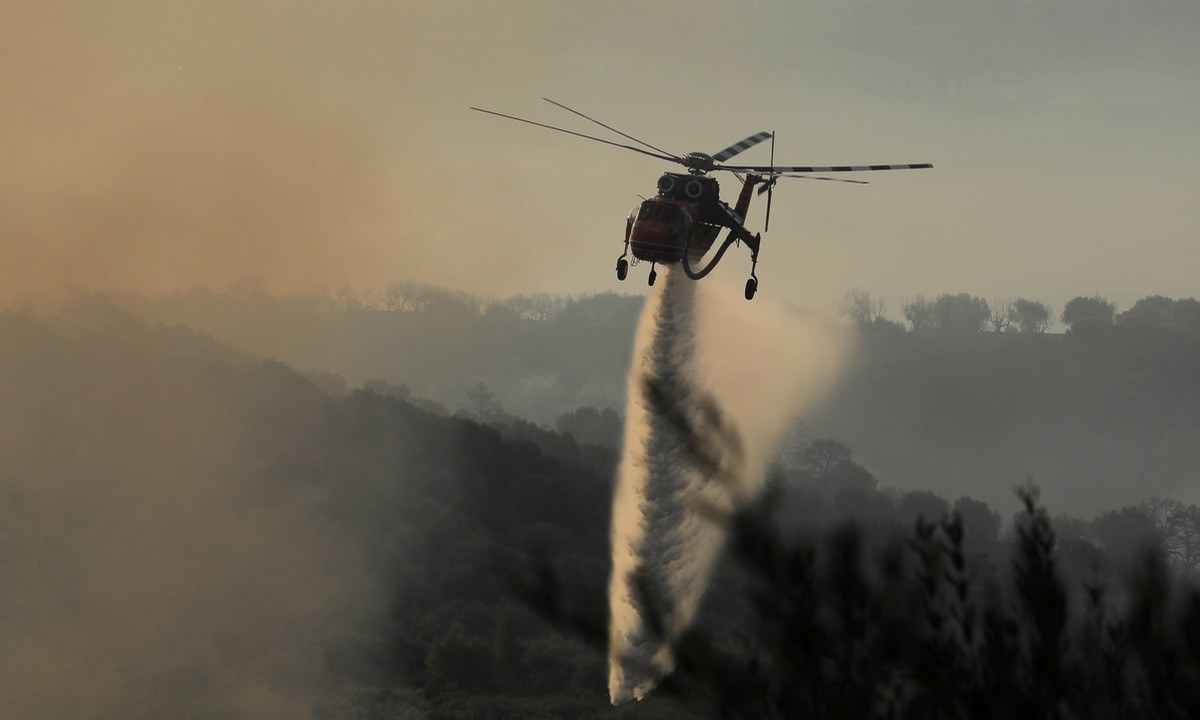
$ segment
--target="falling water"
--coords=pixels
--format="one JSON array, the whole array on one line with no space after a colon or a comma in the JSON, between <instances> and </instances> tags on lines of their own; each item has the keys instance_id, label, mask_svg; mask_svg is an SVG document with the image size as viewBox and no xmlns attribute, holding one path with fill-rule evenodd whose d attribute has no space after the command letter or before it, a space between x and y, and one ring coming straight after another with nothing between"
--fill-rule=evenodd
<instances>
[{"instance_id":1,"label":"falling water","mask_svg":"<svg viewBox=\"0 0 1200 720\"><path fill-rule=\"evenodd\" d=\"M759 488L774 448L797 413L831 383L844 344L827 328L803 322L766 302L744 303L732 288L715 281L693 282L681 272L666 272L665 282L649 298L640 320L630 374L624 446L615 496L612 533L613 567L610 589L609 688L612 703L641 698L674 668L673 646L693 620L724 539L724 530L714 516L737 507Z\"/></svg>"}]
</instances>

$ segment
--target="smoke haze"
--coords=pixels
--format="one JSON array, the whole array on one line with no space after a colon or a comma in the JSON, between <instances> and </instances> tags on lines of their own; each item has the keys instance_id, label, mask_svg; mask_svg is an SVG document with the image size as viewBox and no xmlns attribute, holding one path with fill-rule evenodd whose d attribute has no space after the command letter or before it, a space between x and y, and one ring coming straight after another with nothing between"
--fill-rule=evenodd
<instances>
[{"instance_id":1,"label":"smoke haze","mask_svg":"<svg viewBox=\"0 0 1200 720\"><path fill-rule=\"evenodd\" d=\"M481 288L476 268L460 272L445 254L445 218L461 212L454 181L455 149L430 143L439 80L453 71L434 61L433 43L457 24L455 12L386 5L331 6L321 3L126 3L7 3L0 13L0 178L1 300L32 292L60 292L66 287L111 287L149 292L224 286L247 275L263 275L275 291L308 292L351 282L361 288L405 277ZM458 62L480 62L488 54L492 69L523 73L522 52L495 53L495 42L459 24ZM473 27L505 27L500 11L458 9ZM481 246L476 256L501 268L505 255ZM487 194L473 191L477 208Z\"/></svg>"},{"instance_id":2,"label":"smoke haze","mask_svg":"<svg viewBox=\"0 0 1200 720\"><path fill-rule=\"evenodd\" d=\"M226 285L246 275L264 275L272 292L302 293L349 284L369 290L403 277L488 294L610 290L624 214L664 167L647 158L467 111L474 104L588 131L587 124L537 100L552 97L674 152L712 151L762 128L778 130L777 156L798 164L933 161L933 173L875 173L868 187L794 181L776 193L769 268L796 273L803 281L769 289L780 299L813 307L835 304L853 286L887 297L894 315L905 299L967 286L979 294L1036 296L1058 307L1074 295L1098 292L1126 306L1147 292L1183 297L1194 291L1191 205L1200 150L1189 120L1197 115L1197 5L1181 0L1141 4L1068 0L1004 5L927 0L901 6L876 0L705 6L616 2L586 7L541 0L496 5L454 1L426 5L375 3L31 2L14 1L0 10L0 298L79 285L155 292ZM726 103L705 103L690 84L647 81L665 69L718 87ZM720 37L724 53L697 51L696 37Z\"/></svg>"},{"instance_id":3,"label":"smoke haze","mask_svg":"<svg viewBox=\"0 0 1200 720\"><path fill-rule=\"evenodd\" d=\"M324 649L328 637L372 618L382 596L364 571L365 548L329 515L328 496L277 466L278 458L299 455L287 438L308 422L321 393L281 365L254 363L182 328L147 332L117 313L108 318L79 306L71 309L72 320L51 326L13 315L0 315L0 333L6 348L0 359L0 551L0 690L6 716L34 720L57 718L228 717L303 718L327 688Z\"/></svg>"}]
</instances>

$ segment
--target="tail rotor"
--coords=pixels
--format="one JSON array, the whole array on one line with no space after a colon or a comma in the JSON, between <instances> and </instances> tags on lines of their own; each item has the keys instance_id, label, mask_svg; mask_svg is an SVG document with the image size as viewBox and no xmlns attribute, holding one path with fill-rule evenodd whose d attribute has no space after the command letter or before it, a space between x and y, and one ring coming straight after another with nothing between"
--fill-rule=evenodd
<instances>
[{"instance_id":1,"label":"tail rotor","mask_svg":"<svg viewBox=\"0 0 1200 720\"><path fill-rule=\"evenodd\" d=\"M769 231L769 224L773 192L773 188L776 182L777 178L772 169L772 172L766 184L767 201L764 224L764 232ZM774 157L775 131L771 131L771 140L770 163L773 170Z\"/></svg>"}]
</instances>

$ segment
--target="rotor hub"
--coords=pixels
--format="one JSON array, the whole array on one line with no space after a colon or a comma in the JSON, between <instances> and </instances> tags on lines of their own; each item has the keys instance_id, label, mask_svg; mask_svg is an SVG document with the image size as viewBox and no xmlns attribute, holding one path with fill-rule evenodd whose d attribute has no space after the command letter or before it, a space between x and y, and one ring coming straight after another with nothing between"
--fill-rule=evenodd
<instances>
[{"instance_id":1,"label":"rotor hub","mask_svg":"<svg viewBox=\"0 0 1200 720\"><path fill-rule=\"evenodd\" d=\"M708 154L700 152L690 152L682 158L682 163L692 175L703 175L713 170L715 166L714 158Z\"/></svg>"}]
</instances>

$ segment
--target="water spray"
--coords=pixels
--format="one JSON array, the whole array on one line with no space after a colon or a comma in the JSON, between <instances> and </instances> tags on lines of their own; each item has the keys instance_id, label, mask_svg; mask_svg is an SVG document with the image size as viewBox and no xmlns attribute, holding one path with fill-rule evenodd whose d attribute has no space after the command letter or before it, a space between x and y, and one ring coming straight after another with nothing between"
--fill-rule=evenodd
<instances>
[{"instance_id":1,"label":"water spray","mask_svg":"<svg viewBox=\"0 0 1200 720\"><path fill-rule=\"evenodd\" d=\"M613 704L644 697L674 668L674 647L694 618L725 539L725 530L718 519L741 507L760 488L772 451L802 406L830 385L842 345L832 333L762 304L731 306L728 292L705 288L714 281L693 282L681 272L668 271L665 283L649 297L639 324L630 375L624 444L614 502L612 537L613 573L610 586L609 689Z\"/></svg>"}]
</instances>

